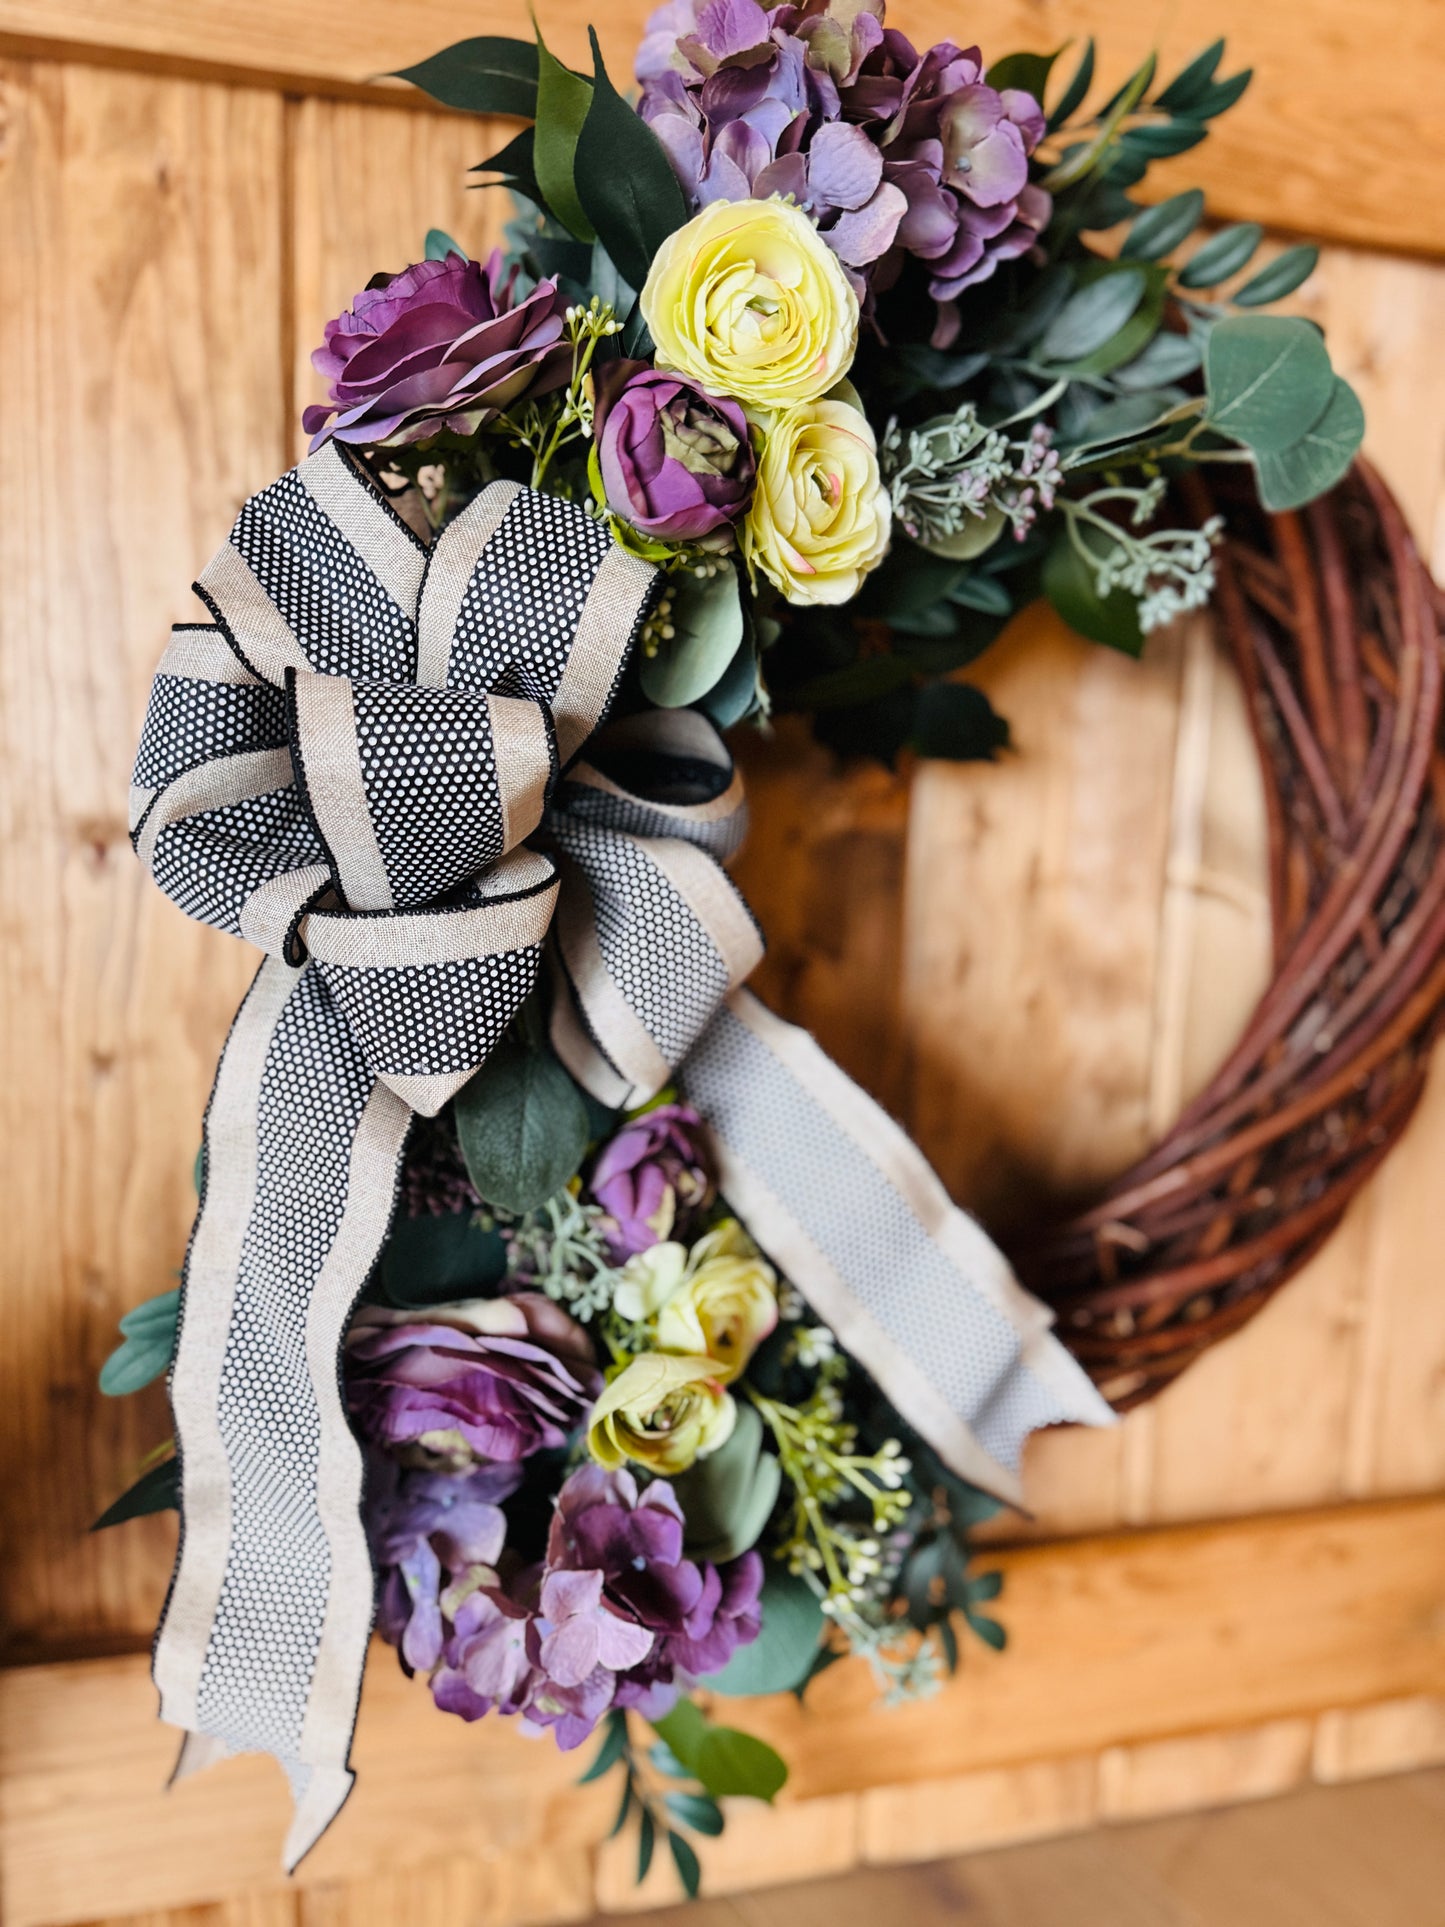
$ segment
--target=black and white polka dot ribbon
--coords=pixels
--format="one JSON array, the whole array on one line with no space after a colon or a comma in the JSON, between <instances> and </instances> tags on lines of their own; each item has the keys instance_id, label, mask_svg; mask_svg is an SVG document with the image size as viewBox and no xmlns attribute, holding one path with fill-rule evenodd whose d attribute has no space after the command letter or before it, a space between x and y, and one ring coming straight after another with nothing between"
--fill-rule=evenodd
<instances>
[{"instance_id":1,"label":"black and white polka dot ribbon","mask_svg":"<svg viewBox=\"0 0 1445 1927\"><path fill-rule=\"evenodd\" d=\"M493 484L427 546L346 456L330 444L244 505L229 541L196 584L214 620L177 629L158 670L136 764L130 820L138 854L181 908L267 952L226 1043L206 1117L203 1199L187 1258L171 1393L181 1468L181 1547L154 1654L163 1718L187 1730L178 1773L239 1750L272 1751L288 1770L297 1807L283 1857L293 1867L337 1813L353 1781L347 1762L372 1612L372 1575L359 1513L362 1463L342 1406L337 1358L349 1315L386 1239L412 1115L434 1114L482 1065L551 958L554 1044L576 1076L607 1103L632 1103L678 1075L713 1127L725 1193L756 1235L909 1419L963 1475L1012 1496L1021 1441L1035 1425L1108 1415L984 1234L953 1207L914 1146L815 1046L739 989L762 952L756 925L722 869L746 824L741 786L716 731L694 712L654 712L602 726L653 590L654 575L580 508L508 483Z\"/></svg>"}]
</instances>

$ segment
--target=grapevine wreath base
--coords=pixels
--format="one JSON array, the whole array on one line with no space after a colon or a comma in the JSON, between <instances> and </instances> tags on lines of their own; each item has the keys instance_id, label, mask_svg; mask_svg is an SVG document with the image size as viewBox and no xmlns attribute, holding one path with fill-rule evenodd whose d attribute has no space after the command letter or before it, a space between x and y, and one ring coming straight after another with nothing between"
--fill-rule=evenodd
<instances>
[{"instance_id":1,"label":"grapevine wreath base","mask_svg":"<svg viewBox=\"0 0 1445 1927\"><path fill-rule=\"evenodd\" d=\"M1239 1329L1327 1240L1353 1196L1400 1136L1419 1098L1445 1000L1445 762L1441 751L1443 597L1420 560L1397 503L1374 471L1361 462L1344 484L1300 514L1266 515L1245 483L1193 484L1196 510L1223 512L1229 532L1219 568L1218 612L1245 691L1265 778L1275 975L1233 1052L1163 1140L1088 1209L1014 1254L1022 1278L1058 1312L1061 1335L1114 1405L1123 1410L1156 1394L1213 1343Z\"/></svg>"}]
</instances>

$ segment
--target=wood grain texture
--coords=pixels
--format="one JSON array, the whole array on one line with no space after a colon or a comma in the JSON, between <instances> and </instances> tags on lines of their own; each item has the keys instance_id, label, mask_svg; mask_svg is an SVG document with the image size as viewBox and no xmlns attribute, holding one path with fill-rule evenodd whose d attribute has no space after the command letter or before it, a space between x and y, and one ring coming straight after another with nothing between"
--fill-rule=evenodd
<instances>
[{"instance_id":1,"label":"wood grain texture","mask_svg":"<svg viewBox=\"0 0 1445 1927\"><path fill-rule=\"evenodd\" d=\"M1100 1783L1100 1808L1137 1810L1190 1780L1211 1799L1282 1782L1297 1756L1296 1725L1327 1709L1445 1698L1445 1498L1019 1549L1003 1555L1011 1651L1004 1658L972 1646L962 1671L935 1702L883 1712L866 1666L852 1661L824 1673L801 1708L788 1697L728 1705L731 1717L785 1749L794 1773L776 1819L743 1805L728 1835L702 1852L720 1890L908 1850L879 1805L859 1808L856 1797L1129 1749L1130 1756ZM288 1794L272 1761L235 1760L162 1795L172 1737L157 1725L144 1660L138 1657L0 1672L0 1877L7 1927L44 1927L103 1918L122 1893L132 1910L196 1907L280 1890L275 1860ZM613 1817L613 1786L576 1787L577 1760L519 1737L506 1722L439 1719L421 1685L403 1680L392 1654L378 1647L366 1683L356 1745L357 1792L342 1819L299 1872L303 1925L382 1921L388 1894L398 1919L413 1876L440 1923L457 1893L483 1895L487 1923L580 1917L589 1903L583 1865ZM1032 1802L1037 1828L1094 1810L1079 1767L1060 1766L1026 1781L972 1782L975 1838L1011 1826ZM618 1857L602 1859L596 1894L614 1906L626 1899ZM1246 1726L1250 1734L1171 1754L1164 1743Z\"/></svg>"},{"instance_id":2,"label":"wood grain texture","mask_svg":"<svg viewBox=\"0 0 1445 1927\"><path fill-rule=\"evenodd\" d=\"M0 1129L5 1147L5 1343L0 1358L0 1540L0 1623L14 1650L137 1637L153 1614L169 1568L169 1521L87 1541L84 1531L166 1429L159 1391L133 1403L102 1400L94 1380L122 1311L171 1284L194 1206L189 1170L218 1044L255 962L245 949L179 917L143 877L127 843L123 800L149 681L170 622L194 613L187 583L225 533L241 500L281 465L281 102L274 95L58 66L9 64L0 73L6 124L0 167L0 245L11 295L0 307L0 408L6 457L0 468Z\"/></svg>"},{"instance_id":3,"label":"wood grain texture","mask_svg":"<svg viewBox=\"0 0 1445 1927\"><path fill-rule=\"evenodd\" d=\"M1445 210L1438 191L1445 164L1445 129L1432 104L1445 86L1445 49L1438 0L1400 0L1390 8L1387 32L1370 9L1342 0L1262 8L1251 0L1213 0L1206 16L1180 9L1164 16L1140 0L999 0L965 27L944 0L916 0L895 18L918 44L979 31L990 61L1020 45L1047 52L1071 37L1094 33L1101 43L1101 84L1111 89L1153 44L1176 67L1215 34L1227 34L1234 61L1256 68L1256 83L1207 146L1158 171L1158 189L1202 181L1217 213L1331 238L1418 252L1445 253ZM483 22L464 0L311 0L304 8L269 0L240 8L221 0L24 0L0 0L0 48L76 53L186 72L224 75L307 89L377 94L374 79L479 30L528 34L529 20L521 0L498 0ZM599 12L590 0L551 0L541 17L551 45L573 64L586 63L586 22L599 24L614 71L624 76L649 5L639 0ZM1348 97L1348 137L1341 137L1341 100Z\"/></svg>"}]
</instances>

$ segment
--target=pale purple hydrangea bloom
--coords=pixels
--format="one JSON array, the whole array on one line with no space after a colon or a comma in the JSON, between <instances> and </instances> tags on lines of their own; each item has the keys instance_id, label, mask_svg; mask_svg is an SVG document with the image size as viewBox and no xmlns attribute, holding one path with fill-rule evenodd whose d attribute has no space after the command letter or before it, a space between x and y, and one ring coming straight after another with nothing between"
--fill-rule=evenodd
<instances>
[{"instance_id":1,"label":"pale purple hydrangea bloom","mask_svg":"<svg viewBox=\"0 0 1445 1927\"><path fill-rule=\"evenodd\" d=\"M816 0L764 10L755 0L670 0L650 18L635 67L642 86L640 111L664 146L694 210L713 201L789 195L812 214L866 301L893 284L910 254L926 263L938 312L934 343L946 346L957 331L955 297L1033 245L1052 213L1049 195L1029 180L1029 159L1043 136L1046 122L1037 101L1021 90L988 87L979 51L943 42L920 55L905 36L884 24L882 0L867 0L847 20Z\"/></svg>"}]
</instances>

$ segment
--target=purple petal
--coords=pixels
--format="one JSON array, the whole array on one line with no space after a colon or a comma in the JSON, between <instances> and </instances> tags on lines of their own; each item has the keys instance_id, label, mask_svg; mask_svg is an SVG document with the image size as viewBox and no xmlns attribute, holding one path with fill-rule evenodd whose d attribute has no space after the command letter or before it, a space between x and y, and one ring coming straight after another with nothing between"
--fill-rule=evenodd
<instances>
[{"instance_id":1,"label":"purple petal","mask_svg":"<svg viewBox=\"0 0 1445 1927\"><path fill-rule=\"evenodd\" d=\"M825 236L842 261L856 267L863 267L880 257L892 244L908 204L903 192L894 184L885 181L865 207L843 214Z\"/></svg>"},{"instance_id":2,"label":"purple petal","mask_svg":"<svg viewBox=\"0 0 1445 1927\"><path fill-rule=\"evenodd\" d=\"M851 210L862 208L877 191L883 172L883 155L861 128L835 123L818 129L808 153L808 182L811 195L834 207Z\"/></svg>"}]
</instances>

